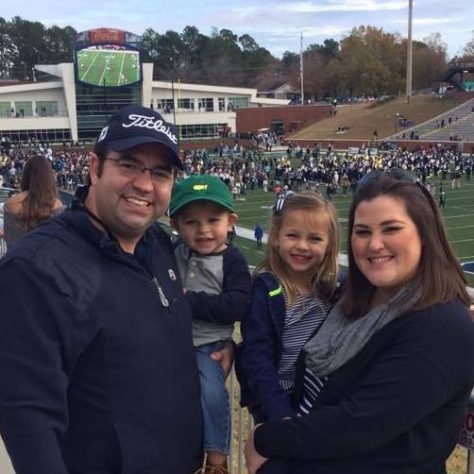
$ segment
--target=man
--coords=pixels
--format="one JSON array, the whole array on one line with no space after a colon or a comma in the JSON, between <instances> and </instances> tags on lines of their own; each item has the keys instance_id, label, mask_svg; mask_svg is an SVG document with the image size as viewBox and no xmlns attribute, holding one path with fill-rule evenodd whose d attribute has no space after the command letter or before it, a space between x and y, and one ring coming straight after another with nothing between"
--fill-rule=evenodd
<instances>
[{"instance_id":1,"label":"man","mask_svg":"<svg viewBox=\"0 0 474 474\"><path fill-rule=\"evenodd\" d=\"M17 474L189 474L199 467L202 449L199 383L191 336L190 311L185 299L168 237L154 222L167 210L176 168L182 168L175 127L151 109L131 105L119 111L102 130L90 159L89 185L84 196L73 204L73 208L41 226L20 240L0 262L0 300L2 304L0 315L0 431Z\"/></svg>"}]
</instances>

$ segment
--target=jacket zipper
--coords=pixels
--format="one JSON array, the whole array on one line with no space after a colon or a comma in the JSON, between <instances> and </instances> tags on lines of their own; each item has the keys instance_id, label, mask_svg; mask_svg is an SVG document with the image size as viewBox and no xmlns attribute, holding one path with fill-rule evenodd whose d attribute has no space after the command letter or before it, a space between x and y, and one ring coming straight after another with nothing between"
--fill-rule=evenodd
<instances>
[{"instance_id":1,"label":"jacket zipper","mask_svg":"<svg viewBox=\"0 0 474 474\"><path fill-rule=\"evenodd\" d=\"M160 301L163 307L168 308L169 306L169 302L165 295L164 291L163 290L156 277L152 275L152 280L156 288L159 295Z\"/></svg>"}]
</instances>

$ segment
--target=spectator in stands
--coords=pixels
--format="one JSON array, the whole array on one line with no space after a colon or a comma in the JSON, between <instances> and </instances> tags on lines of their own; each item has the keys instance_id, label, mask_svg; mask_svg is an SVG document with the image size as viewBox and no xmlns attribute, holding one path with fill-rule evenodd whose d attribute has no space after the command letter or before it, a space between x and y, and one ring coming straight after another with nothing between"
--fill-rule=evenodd
<instances>
[{"instance_id":1,"label":"spectator in stands","mask_svg":"<svg viewBox=\"0 0 474 474\"><path fill-rule=\"evenodd\" d=\"M457 167L452 170L450 174L451 182L451 186L453 190L456 189L461 189L461 173L460 169Z\"/></svg>"},{"instance_id":2,"label":"spectator in stands","mask_svg":"<svg viewBox=\"0 0 474 474\"><path fill-rule=\"evenodd\" d=\"M262 247L262 242L264 231L262 227L258 222L255 226L254 231L254 235L256 242L258 250L259 249Z\"/></svg>"},{"instance_id":3,"label":"spectator in stands","mask_svg":"<svg viewBox=\"0 0 474 474\"><path fill-rule=\"evenodd\" d=\"M6 252L6 246L4 240L4 221L2 216L0 214L0 259ZM0 203L0 209L3 209L3 203Z\"/></svg>"},{"instance_id":4,"label":"spectator in stands","mask_svg":"<svg viewBox=\"0 0 474 474\"><path fill-rule=\"evenodd\" d=\"M440 187L439 199L439 203L438 203L440 208L444 209L446 204L446 192L442 189L444 188Z\"/></svg>"},{"instance_id":5,"label":"spectator in stands","mask_svg":"<svg viewBox=\"0 0 474 474\"><path fill-rule=\"evenodd\" d=\"M448 239L441 214L431 195L406 174L397 176L400 180L374 171L358 187L350 210L348 234L349 272L345 293L328 315L318 332L306 343L299 378L299 397L293 401L301 416L259 424L250 435L246 448L246 457L250 473L321 474L398 474L402 472L440 474L445 472L445 462L456 443L462 418L474 383L474 326L469 314L470 298L466 290L466 279Z\"/></svg>"},{"instance_id":6,"label":"spectator in stands","mask_svg":"<svg viewBox=\"0 0 474 474\"><path fill-rule=\"evenodd\" d=\"M21 179L20 192L14 195L5 203L4 210L4 218L5 222L4 226L5 240L8 247L12 246L14 242L42 222L59 213L65 208L59 199L53 171L50 164L46 158L42 156L34 156L26 162Z\"/></svg>"}]
</instances>

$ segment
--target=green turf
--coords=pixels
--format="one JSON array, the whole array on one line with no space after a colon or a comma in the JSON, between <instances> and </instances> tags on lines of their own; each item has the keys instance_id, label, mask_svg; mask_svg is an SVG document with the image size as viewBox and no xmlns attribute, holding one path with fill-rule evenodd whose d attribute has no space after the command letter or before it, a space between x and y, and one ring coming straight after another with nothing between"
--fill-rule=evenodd
<instances>
[{"instance_id":1,"label":"green turf","mask_svg":"<svg viewBox=\"0 0 474 474\"><path fill-rule=\"evenodd\" d=\"M446 207L442 212L444 216L450 239L461 262L474 261L474 180L470 181L463 180L461 189L452 190L448 181L443 184L446 192ZM243 196L244 200L237 200L234 205L239 216L238 225L252 230L256 223L260 223L268 231L271 214L271 206L276 198L273 192L266 193L261 190L249 191ZM351 198L349 193L346 197L340 192L334 197L333 201L337 210L340 222L342 238L341 251L345 252L346 246L347 217ZM254 265L261 261L263 256L263 251L257 249L255 242L239 237L234 242L243 252L250 264ZM439 181L437 178L432 181L437 193L439 189ZM474 286L474 276L467 275L470 286Z\"/></svg>"},{"instance_id":2,"label":"green turf","mask_svg":"<svg viewBox=\"0 0 474 474\"><path fill-rule=\"evenodd\" d=\"M133 51L107 50L100 50L88 49L77 52L77 56L79 81L101 86L116 87L137 82L140 78L139 58L137 53Z\"/></svg>"}]
</instances>

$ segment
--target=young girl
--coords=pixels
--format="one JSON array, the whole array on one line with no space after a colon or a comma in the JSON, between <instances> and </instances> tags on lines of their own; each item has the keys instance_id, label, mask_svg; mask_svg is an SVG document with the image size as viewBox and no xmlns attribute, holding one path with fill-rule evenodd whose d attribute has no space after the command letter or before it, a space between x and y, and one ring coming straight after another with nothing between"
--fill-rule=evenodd
<instances>
[{"instance_id":1,"label":"young girl","mask_svg":"<svg viewBox=\"0 0 474 474\"><path fill-rule=\"evenodd\" d=\"M243 341L238 351L236 363L237 374L241 385L241 404L248 407L257 423L294 416L291 400L298 356L303 345L318 328L327 315L337 284L337 258L339 246L339 231L334 207L315 192L306 191L288 196L280 210L276 211L272 219L265 261L256 268L251 307L242 322L241 329Z\"/></svg>"}]
</instances>

